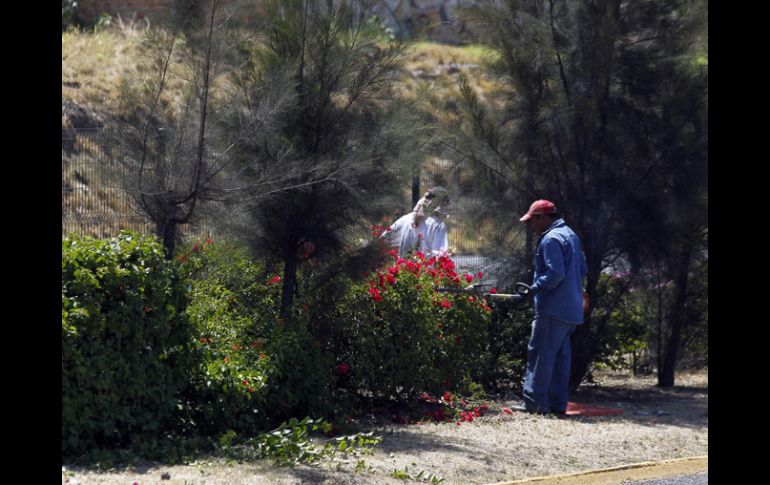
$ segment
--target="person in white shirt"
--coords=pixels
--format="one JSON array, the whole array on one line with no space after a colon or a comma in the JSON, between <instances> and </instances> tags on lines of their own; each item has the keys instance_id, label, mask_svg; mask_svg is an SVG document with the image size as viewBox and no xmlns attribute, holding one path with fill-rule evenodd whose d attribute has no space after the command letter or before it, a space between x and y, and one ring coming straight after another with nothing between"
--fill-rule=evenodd
<instances>
[{"instance_id":1,"label":"person in white shirt","mask_svg":"<svg viewBox=\"0 0 770 485\"><path fill-rule=\"evenodd\" d=\"M442 187L436 186L427 191L425 195L418 202L412 212L405 215L392 224L382 235L394 246L398 247L399 257L404 257L411 251L422 251L427 257L449 255L448 233L446 225L443 220L444 214L441 210L449 204L448 191Z\"/></svg>"}]
</instances>

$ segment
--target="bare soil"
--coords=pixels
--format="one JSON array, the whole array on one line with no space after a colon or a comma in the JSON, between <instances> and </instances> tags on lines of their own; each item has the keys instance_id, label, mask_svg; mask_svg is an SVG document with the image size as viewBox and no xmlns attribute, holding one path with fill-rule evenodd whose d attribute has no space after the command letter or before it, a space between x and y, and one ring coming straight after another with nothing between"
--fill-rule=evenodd
<instances>
[{"instance_id":1,"label":"bare soil","mask_svg":"<svg viewBox=\"0 0 770 485\"><path fill-rule=\"evenodd\" d=\"M356 470L356 459L349 462L334 461L315 467L275 468L269 462L233 463L214 457L185 465L172 466L150 463L125 469L101 471L69 467L62 474L62 483L99 484L179 485L270 484L292 485L303 484L378 484L431 483L424 478L430 475L445 484L485 484L523 478L584 471L643 462L708 455L708 376L707 371L677 374L676 387L664 389L656 387L654 377L632 377L625 374L604 373L596 376L594 383L583 384L570 399L584 404L623 409L622 415L595 417L569 417L539 416L516 412L509 414L501 411L518 401L499 399L489 403L490 413L471 422L412 425L400 425L374 421L363 427L383 437L382 443L374 448L372 454L361 457L366 461L363 469ZM395 478L394 470L402 476L411 478ZM161 479L167 473L170 479Z\"/></svg>"}]
</instances>

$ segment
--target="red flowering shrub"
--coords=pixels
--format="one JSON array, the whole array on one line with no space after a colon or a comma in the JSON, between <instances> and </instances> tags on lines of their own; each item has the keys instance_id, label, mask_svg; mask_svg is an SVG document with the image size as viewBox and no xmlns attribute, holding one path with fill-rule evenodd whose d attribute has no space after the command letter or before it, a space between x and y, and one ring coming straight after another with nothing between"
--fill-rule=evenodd
<instances>
[{"instance_id":1,"label":"red flowering shrub","mask_svg":"<svg viewBox=\"0 0 770 485\"><path fill-rule=\"evenodd\" d=\"M320 342L307 331L307 315L311 307L298 301L292 312L282 317L279 313L281 277L262 263L253 261L245 249L234 245L198 245L198 250L186 252L187 259L179 262L181 270L187 273L191 287L191 300L187 314L196 332L195 343L202 357L202 366L193 381L193 391L189 397L195 402L195 411L192 417L198 431L209 434L220 433L228 429L243 432L260 431L293 417L329 415L331 381L334 377L332 359L322 350Z\"/></svg>"},{"instance_id":2,"label":"red flowering shrub","mask_svg":"<svg viewBox=\"0 0 770 485\"><path fill-rule=\"evenodd\" d=\"M461 294L437 293L435 287L467 285L467 279L457 274L454 262L449 257L429 258L421 253L407 259L399 258L396 252L391 252L392 259L387 265L371 273L362 284L355 285L337 306L334 315L326 315L337 322L338 332L329 344L339 362L345 362L352 370L338 386L337 392L353 400L368 400L370 404L413 398L424 392L444 392L448 381L456 389L478 377L479 357L483 354L490 316L486 302Z\"/></svg>"},{"instance_id":3,"label":"red flowering shrub","mask_svg":"<svg viewBox=\"0 0 770 485\"><path fill-rule=\"evenodd\" d=\"M184 253L185 259L177 258L181 270L187 274L190 287L191 300L186 313L196 334L195 343L201 358L201 366L193 378L190 398L196 403L193 417L198 431L214 434L228 429L248 431L257 430L271 424L266 408L269 404L265 396L269 370L274 364L270 355L264 351L278 320L277 302L280 290L280 278L260 264L251 260L245 251L237 247L208 240Z\"/></svg>"}]
</instances>

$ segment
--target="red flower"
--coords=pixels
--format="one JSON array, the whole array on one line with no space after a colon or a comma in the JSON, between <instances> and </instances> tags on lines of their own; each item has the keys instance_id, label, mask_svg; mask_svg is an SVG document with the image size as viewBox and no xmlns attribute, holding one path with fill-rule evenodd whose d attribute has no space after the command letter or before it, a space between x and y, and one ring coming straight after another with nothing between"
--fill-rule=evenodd
<instances>
[{"instance_id":1,"label":"red flower","mask_svg":"<svg viewBox=\"0 0 770 485\"><path fill-rule=\"evenodd\" d=\"M388 272L392 275L397 275L399 272L399 267L397 266L393 266L395 267L388 268Z\"/></svg>"},{"instance_id":2,"label":"red flower","mask_svg":"<svg viewBox=\"0 0 770 485\"><path fill-rule=\"evenodd\" d=\"M248 384L249 384L247 380L243 380L242 383L243 386L248 386Z\"/></svg>"},{"instance_id":3,"label":"red flower","mask_svg":"<svg viewBox=\"0 0 770 485\"><path fill-rule=\"evenodd\" d=\"M452 305L446 298L442 298L441 303L440 301L440 306L448 309L452 307Z\"/></svg>"},{"instance_id":4,"label":"red flower","mask_svg":"<svg viewBox=\"0 0 770 485\"><path fill-rule=\"evenodd\" d=\"M351 369L349 365L345 363L342 363L338 365L337 370L338 375L343 375L341 376L347 375L349 374Z\"/></svg>"},{"instance_id":5,"label":"red flower","mask_svg":"<svg viewBox=\"0 0 770 485\"><path fill-rule=\"evenodd\" d=\"M276 275L268 281L268 283L269 285L276 284L281 280L280 276Z\"/></svg>"},{"instance_id":6,"label":"red flower","mask_svg":"<svg viewBox=\"0 0 770 485\"><path fill-rule=\"evenodd\" d=\"M253 393L254 391L253 387L248 387L248 389L247 389L249 393Z\"/></svg>"},{"instance_id":7,"label":"red flower","mask_svg":"<svg viewBox=\"0 0 770 485\"><path fill-rule=\"evenodd\" d=\"M419 259L424 260L425 256L425 254L423 252L419 251L418 250L415 254Z\"/></svg>"},{"instance_id":8,"label":"red flower","mask_svg":"<svg viewBox=\"0 0 770 485\"><path fill-rule=\"evenodd\" d=\"M474 280L474 276L470 274L466 274L465 277L466 281L469 283Z\"/></svg>"},{"instance_id":9,"label":"red flower","mask_svg":"<svg viewBox=\"0 0 770 485\"><path fill-rule=\"evenodd\" d=\"M454 397L451 392L447 391L446 391L443 396L444 401L448 402L452 402L454 398Z\"/></svg>"},{"instance_id":10,"label":"red flower","mask_svg":"<svg viewBox=\"0 0 770 485\"><path fill-rule=\"evenodd\" d=\"M508 408L502 408L502 411L506 414L513 414L512 410Z\"/></svg>"},{"instance_id":11,"label":"red flower","mask_svg":"<svg viewBox=\"0 0 770 485\"><path fill-rule=\"evenodd\" d=\"M447 271L452 271L455 269L455 265L453 261L449 258L446 256L441 256L439 259L442 268Z\"/></svg>"},{"instance_id":12,"label":"red flower","mask_svg":"<svg viewBox=\"0 0 770 485\"><path fill-rule=\"evenodd\" d=\"M386 277L388 283L392 285L396 283L396 279L395 278L392 274L388 274Z\"/></svg>"},{"instance_id":13,"label":"red flower","mask_svg":"<svg viewBox=\"0 0 770 485\"><path fill-rule=\"evenodd\" d=\"M468 301L472 303L476 301L475 297L471 296L470 296Z\"/></svg>"},{"instance_id":14,"label":"red flower","mask_svg":"<svg viewBox=\"0 0 770 485\"><path fill-rule=\"evenodd\" d=\"M388 252L388 254L394 257L394 259L398 259L398 251L394 249Z\"/></svg>"},{"instance_id":15,"label":"red flower","mask_svg":"<svg viewBox=\"0 0 770 485\"><path fill-rule=\"evenodd\" d=\"M368 290L371 295L372 299L377 302L382 301L382 298L380 294L380 290L376 288L371 288Z\"/></svg>"},{"instance_id":16,"label":"red flower","mask_svg":"<svg viewBox=\"0 0 770 485\"><path fill-rule=\"evenodd\" d=\"M496 288L490 288L489 293L492 294L496 294L497 292Z\"/></svg>"},{"instance_id":17,"label":"red flower","mask_svg":"<svg viewBox=\"0 0 770 485\"><path fill-rule=\"evenodd\" d=\"M483 274L485 273L482 272L478 272L477 275L476 275L478 279L482 279L483 278Z\"/></svg>"},{"instance_id":18,"label":"red flower","mask_svg":"<svg viewBox=\"0 0 770 485\"><path fill-rule=\"evenodd\" d=\"M373 225L371 226L372 234L374 237L380 237L384 231L388 229L387 227L378 225Z\"/></svg>"}]
</instances>

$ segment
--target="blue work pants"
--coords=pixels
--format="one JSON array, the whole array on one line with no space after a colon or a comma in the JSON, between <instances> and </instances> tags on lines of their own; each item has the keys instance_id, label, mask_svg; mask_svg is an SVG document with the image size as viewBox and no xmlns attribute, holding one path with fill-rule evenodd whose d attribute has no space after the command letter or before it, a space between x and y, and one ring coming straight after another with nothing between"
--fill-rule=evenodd
<instances>
[{"instance_id":1,"label":"blue work pants","mask_svg":"<svg viewBox=\"0 0 770 485\"><path fill-rule=\"evenodd\" d=\"M570 337L577 325L550 318L541 318L533 320L531 337L528 346L528 354L526 371L523 389L524 402L526 409L530 411L546 413L551 412L563 413L566 409L568 398L568 387L571 364L571 348Z\"/></svg>"}]
</instances>

